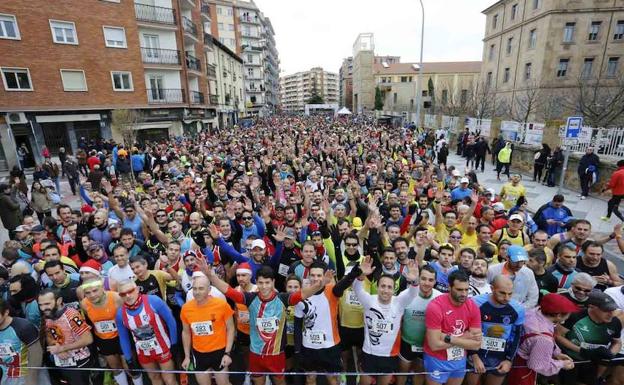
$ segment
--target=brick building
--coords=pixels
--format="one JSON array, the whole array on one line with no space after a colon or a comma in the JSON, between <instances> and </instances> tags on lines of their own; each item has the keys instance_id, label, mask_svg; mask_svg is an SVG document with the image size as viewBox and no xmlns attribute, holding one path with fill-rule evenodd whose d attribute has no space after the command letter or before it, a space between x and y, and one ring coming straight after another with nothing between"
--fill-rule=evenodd
<instances>
[{"instance_id":1,"label":"brick building","mask_svg":"<svg viewBox=\"0 0 624 385\"><path fill-rule=\"evenodd\" d=\"M209 79L216 77L207 62L207 55L213 48L208 5L198 0L61 0L52 6L45 0L5 0L0 3L0 53L0 69L3 85L0 89L0 124L0 169L16 164L16 148L24 142L31 151L30 166L40 159L41 148L45 144L54 154L61 146L74 154L81 138L90 139L119 137L111 128L111 109L127 108L141 110L142 120L137 126L139 139L167 137L208 127L215 123L215 112Z\"/></svg>"}]
</instances>

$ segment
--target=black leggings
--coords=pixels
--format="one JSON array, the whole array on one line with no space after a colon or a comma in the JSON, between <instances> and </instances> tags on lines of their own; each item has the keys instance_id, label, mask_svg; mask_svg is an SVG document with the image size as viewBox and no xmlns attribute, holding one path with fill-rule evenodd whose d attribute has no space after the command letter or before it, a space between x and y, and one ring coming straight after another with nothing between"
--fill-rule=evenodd
<instances>
[{"instance_id":1,"label":"black leggings","mask_svg":"<svg viewBox=\"0 0 624 385\"><path fill-rule=\"evenodd\" d=\"M534 173L533 180L538 182L542 179L543 171L545 165L540 163L534 163Z\"/></svg>"},{"instance_id":2,"label":"black leggings","mask_svg":"<svg viewBox=\"0 0 624 385\"><path fill-rule=\"evenodd\" d=\"M510 163L503 163L499 161L498 161L496 170L497 172L497 178L500 178L501 171L505 168L505 171L502 173L505 174L509 179L510 175L510 171L509 169L510 167Z\"/></svg>"},{"instance_id":3,"label":"black leggings","mask_svg":"<svg viewBox=\"0 0 624 385\"><path fill-rule=\"evenodd\" d=\"M613 195L611 199L608 201L607 206L607 217L610 218L613 212L618 218L624 222L624 217L620 211L619 210L619 205L622 199L624 199L624 195Z\"/></svg>"}]
</instances>

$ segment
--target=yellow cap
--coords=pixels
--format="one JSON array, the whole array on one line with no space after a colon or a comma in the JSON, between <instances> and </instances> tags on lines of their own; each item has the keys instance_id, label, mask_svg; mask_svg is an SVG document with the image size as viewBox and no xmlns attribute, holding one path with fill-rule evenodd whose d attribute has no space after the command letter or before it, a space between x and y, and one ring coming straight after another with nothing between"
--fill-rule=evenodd
<instances>
[{"instance_id":1,"label":"yellow cap","mask_svg":"<svg viewBox=\"0 0 624 385\"><path fill-rule=\"evenodd\" d=\"M363 225L362 221L360 217L354 217L352 223L354 229L356 230L360 230L363 226Z\"/></svg>"}]
</instances>

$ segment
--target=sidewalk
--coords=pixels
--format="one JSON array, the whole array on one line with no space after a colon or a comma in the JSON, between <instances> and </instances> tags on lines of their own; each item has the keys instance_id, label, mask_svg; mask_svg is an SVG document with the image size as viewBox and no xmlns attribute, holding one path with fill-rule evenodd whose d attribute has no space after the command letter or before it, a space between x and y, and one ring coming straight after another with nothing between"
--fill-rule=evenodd
<instances>
[{"instance_id":1,"label":"sidewalk","mask_svg":"<svg viewBox=\"0 0 624 385\"><path fill-rule=\"evenodd\" d=\"M587 219L592 225L592 232L603 235L610 234L613 230L613 226L620 222L614 215L609 222L602 221L600 217L606 215L607 202L602 199L590 196L586 199L582 200L577 196L580 192L563 188L562 193L565 198L564 205L570 209L574 217ZM534 213L544 204L552 200L552 198L558 191L558 187L549 187L545 186L540 183L532 181L532 175L522 174L522 183L525 187L527 191L527 198L529 206L529 210ZM489 156L485 166L485 173L477 172L477 176L479 183L484 185L488 188L493 188L498 194L501 188L507 181L506 176L502 175L499 182ZM611 241L605 245L605 250L612 261L617 265L620 273L624 273L624 259L615 242ZM453 165L461 171L463 171L465 166L465 158L458 156L453 152L448 156L447 166Z\"/></svg>"}]
</instances>

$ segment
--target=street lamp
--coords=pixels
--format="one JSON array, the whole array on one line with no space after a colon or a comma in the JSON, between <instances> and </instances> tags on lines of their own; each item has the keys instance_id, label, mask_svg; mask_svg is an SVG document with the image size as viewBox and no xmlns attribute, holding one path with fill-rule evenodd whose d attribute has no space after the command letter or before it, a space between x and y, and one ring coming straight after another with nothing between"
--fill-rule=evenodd
<instances>
[{"instance_id":1,"label":"street lamp","mask_svg":"<svg viewBox=\"0 0 624 385\"><path fill-rule=\"evenodd\" d=\"M420 4L422 13L421 34L420 57L418 77L417 83L416 96L416 122L415 122L417 129L420 124L420 115L422 100L421 102L422 96L421 85L423 69L423 55L424 33L424 29L425 15L424 6L422 0L418 0Z\"/></svg>"}]
</instances>

